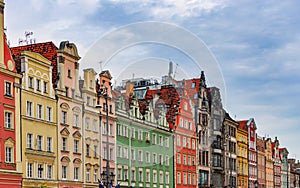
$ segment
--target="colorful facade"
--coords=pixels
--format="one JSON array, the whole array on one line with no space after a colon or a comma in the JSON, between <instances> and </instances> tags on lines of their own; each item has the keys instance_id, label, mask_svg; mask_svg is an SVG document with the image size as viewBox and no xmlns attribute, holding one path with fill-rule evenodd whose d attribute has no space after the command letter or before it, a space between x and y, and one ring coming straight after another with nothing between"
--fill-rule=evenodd
<instances>
[{"instance_id":1,"label":"colorful facade","mask_svg":"<svg viewBox=\"0 0 300 188\"><path fill-rule=\"evenodd\" d=\"M248 188L248 139L248 128L246 124L247 121L240 121L239 124L237 131L237 150L238 170L238 181L237 179L238 184L238 188Z\"/></svg>"},{"instance_id":2,"label":"colorful facade","mask_svg":"<svg viewBox=\"0 0 300 188\"><path fill-rule=\"evenodd\" d=\"M225 116L223 124L224 137L225 137L223 141L225 146L224 151L224 163L225 181L225 185L229 187L237 187L237 136L237 130L239 123L234 120L230 117L228 113L225 113Z\"/></svg>"},{"instance_id":3,"label":"colorful facade","mask_svg":"<svg viewBox=\"0 0 300 188\"><path fill-rule=\"evenodd\" d=\"M274 163L273 167L274 171L274 188L278 188L281 187L281 161L279 147L279 141L276 136L274 142L272 142L272 156Z\"/></svg>"},{"instance_id":4,"label":"colorful facade","mask_svg":"<svg viewBox=\"0 0 300 188\"><path fill-rule=\"evenodd\" d=\"M83 107L83 127L82 125L83 133L82 146L84 153L83 161L84 183L83 187L98 187L98 180L100 177L100 166L102 159L100 153L102 147L101 142L100 112L100 110L97 106L97 102L96 81L95 81L97 74L93 69L84 69L84 79L80 81L80 86L81 90L82 98L84 102ZM79 150L81 145L78 141L74 141L74 148L75 152L79 153ZM79 117L75 117L79 119Z\"/></svg>"},{"instance_id":5,"label":"colorful facade","mask_svg":"<svg viewBox=\"0 0 300 188\"><path fill-rule=\"evenodd\" d=\"M12 57L8 48L4 34L3 17L4 2L1 0L0 3L0 87L0 132L0 188L12 187L13 188L21 186L22 176L21 155L20 150L21 152L20 144L21 140L20 135L20 109L18 105L20 101L20 83L21 75L17 74L16 66L15 62Z\"/></svg>"},{"instance_id":6,"label":"colorful facade","mask_svg":"<svg viewBox=\"0 0 300 188\"><path fill-rule=\"evenodd\" d=\"M56 106L55 93L52 84L52 69L51 62L40 54L38 53L27 51L22 51L20 54L21 71L23 72L22 83L21 104L20 102L21 116L21 125L22 129L21 133L23 140L21 147L22 147L22 160L23 178L22 187L39 187L43 186L52 187L57 187L57 129Z\"/></svg>"},{"instance_id":7,"label":"colorful facade","mask_svg":"<svg viewBox=\"0 0 300 188\"><path fill-rule=\"evenodd\" d=\"M290 170L290 166L288 162L288 155L289 153L287 149L285 148L281 148L279 149L281 161L281 188L284 188L289 187L290 183L290 177L289 179Z\"/></svg>"},{"instance_id":8,"label":"colorful facade","mask_svg":"<svg viewBox=\"0 0 300 188\"><path fill-rule=\"evenodd\" d=\"M265 147L266 165L266 170L265 168L266 176L266 188L273 188L274 186L274 165L272 149L272 142L271 138L267 138L265 142Z\"/></svg>"},{"instance_id":9,"label":"colorful facade","mask_svg":"<svg viewBox=\"0 0 300 188\"><path fill-rule=\"evenodd\" d=\"M265 146L265 139L260 137L257 137L257 163L258 175L257 173L258 179L258 187L261 188L265 188L266 186L266 163Z\"/></svg>"},{"instance_id":10,"label":"colorful facade","mask_svg":"<svg viewBox=\"0 0 300 188\"><path fill-rule=\"evenodd\" d=\"M174 136L170 130L168 119L166 115L167 111L166 110L164 94L166 94L166 90L162 89L158 91L156 90L135 89L133 93L129 92L127 87L127 94L115 90L115 96L117 100L116 104L117 122L117 152L117 181L121 187L158 187L169 188L174 187L174 144ZM131 87L129 90L133 91Z\"/></svg>"},{"instance_id":11,"label":"colorful facade","mask_svg":"<svg viewBox=\"0 0 300 188\"><path fill-rule=\"evenodd\" d=\"M83 102L81 96L79 85L79 65L78 61L80 58L78 54L76 46L68 41L60 42L60 46L57 52L58 67L56 95L57 99L58 129L57 133L58 137L58 179L58 187L70 187L77 188L82 187L83 178L83 158L86 153L82 149L82 132L83 128L82 119L82 110ZM80 142L79 146L75 144Z\"/></svg>"}]
</instances>

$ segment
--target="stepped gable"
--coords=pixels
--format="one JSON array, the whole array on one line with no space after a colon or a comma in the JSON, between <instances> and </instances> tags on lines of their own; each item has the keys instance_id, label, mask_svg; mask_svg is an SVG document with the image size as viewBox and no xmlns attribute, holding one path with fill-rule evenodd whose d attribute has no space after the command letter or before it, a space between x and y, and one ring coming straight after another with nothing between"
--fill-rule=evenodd
<instances>
[{"instance_id":1,"label":"stepped gable","mask_svg":"<svg viewBox=\"0 0 300 188\"><path fill-rule=\"evenodd\" d=\"M41 54L43 56L52 62L53 69L52 72L52 83L55 84L55 78L56 80L57 74L57 51L58 49L53 42L50 41L50 42L39 43L22 46L14 47L10 48L11 52L12 52L12 56L14 59L16 63L16 67L18 72L21 72L21 61L20 56L23 51L29 51ZM53 86L56 87L55 85Z\"/></svg>"}]
</instances>

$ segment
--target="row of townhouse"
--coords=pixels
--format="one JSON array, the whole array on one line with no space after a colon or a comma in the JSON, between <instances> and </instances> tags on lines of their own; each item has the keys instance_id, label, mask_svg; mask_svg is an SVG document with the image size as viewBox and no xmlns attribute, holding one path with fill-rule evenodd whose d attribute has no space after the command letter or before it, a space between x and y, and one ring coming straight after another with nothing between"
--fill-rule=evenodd
<instances>
[{"instance_id":1,"label":"row of townhouse","mask_svg":"<svg viewBox=\"0 0 300 188\"><path fill-rule=\"evenodd\" d=\"M67 41L60 42L59 48L51 42L34 44L9 48L6 43L3 26L3 16L4 2L0 1L0 58L0 90L1 94L0 119L0 187L100 187L107 182L119 187L161 187L165 188L182 187L299 187L299 176L298 163L288 157L288 149L279 147L279 139L263 138L256 135L257 126L253 118L239 121L232 119L223 107L220 91L215 87L207 87L203 70L198 78L183 80L175 80L170 75L164 76L161 84L152 83L150 79L135 79L125 80L123 85L113 88L111 84L112 74L108 71L103 71L98 74L91 68L83 69L83 79L79 79L79 56L76 45Z\"/></svg>"}]
</instances>

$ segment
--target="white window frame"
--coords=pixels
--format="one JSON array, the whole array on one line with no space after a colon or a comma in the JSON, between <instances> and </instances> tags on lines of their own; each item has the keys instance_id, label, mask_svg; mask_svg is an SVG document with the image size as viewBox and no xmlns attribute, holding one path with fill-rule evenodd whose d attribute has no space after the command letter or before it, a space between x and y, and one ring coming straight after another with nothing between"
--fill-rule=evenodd
<instances>
[{"instance_id":1,"label":"white window frame","mask_svg":"<svg viewBox=\"0 0 300 188\"><path fill-rule=\"evenodd\" d=\"M47 106L46 109L46 121L51 122L52 122L52 107Z\"/></svg>"},{"instance_id":2,"label":"white window frame","mask_svg":"<svg viewBox=\"0 0 300 188\"><path fill-rule=\"evenodd\" d=\"M13 163L13 148L11 147L5 147L5 163Z\"/></svg>"},{"instance_id":3,"label":"white window frame","mask_svg":"<svg viewBox=\"0 0 300 188\"><path fill-rule=\"evenodd\" d=\"M5 111L5 128L9 129L13 129L13 113L9 111Z\"/></svg>"},{"instance_id":4,"label":"white window frame","mask_svg":"<svg viewBox=\"0 0 300 188\"><path fill-rule=\"evenodd\" d=\"M67 179L67 166L62 166L62 178L63 180Z\"/></svg>"}]
</instances>

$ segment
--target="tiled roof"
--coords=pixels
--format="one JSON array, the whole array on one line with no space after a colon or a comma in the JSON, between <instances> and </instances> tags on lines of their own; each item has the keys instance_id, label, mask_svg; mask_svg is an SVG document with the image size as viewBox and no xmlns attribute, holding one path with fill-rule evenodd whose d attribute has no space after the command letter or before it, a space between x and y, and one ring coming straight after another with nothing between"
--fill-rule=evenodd
<instances>
[{"instance_id":1,"label":"tiled roof","mask_svg":"<svg viewBox=\"0 0 300 188\"><path fill-rule=\"evenodd\" d=\"M58 48L55 46L53 42L46 42L42 43L32 44L28 45L15 47L10 48L13 57L16 62L16 67L18 72L21 72L21 65L20 56L23 50L24 51L29 51L41 54L43 56L52 62L53 69L52 72L52 83L55 84L55 81L57 73L57 52Z\"/></svg>"}]
</instances>

